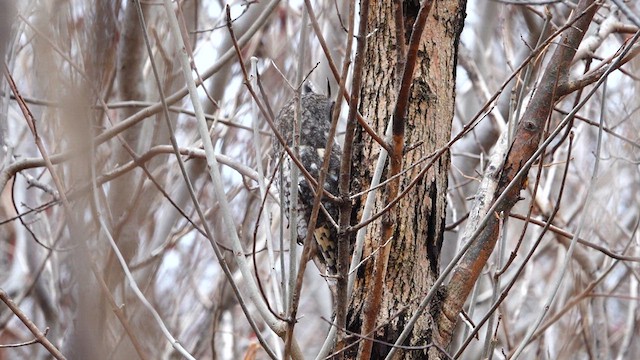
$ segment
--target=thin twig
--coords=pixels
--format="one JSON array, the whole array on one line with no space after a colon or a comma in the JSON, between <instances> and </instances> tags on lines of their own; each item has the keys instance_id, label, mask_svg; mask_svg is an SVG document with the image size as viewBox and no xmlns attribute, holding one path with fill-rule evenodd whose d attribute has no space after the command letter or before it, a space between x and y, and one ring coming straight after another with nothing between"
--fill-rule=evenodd
<instances>
[{"instance_id":1,"label":"thin twig","mask_svg":"<svg viewBox=\"0 0 640 360\"><path fill-rule=\"evenodd\" d=\"M573 116L582 108L595 92L604 79L603 77L587 95L583 101L571 110L569 114L561 121L550 135L520 168L498 197L495 200L493 204L486 212L486 214L478 224L476 230L466 239L466 243L453 258L450 263L442 272L433 284L431 289L423 299L415 313L414 313L396 342L398 344L402 344L410 332L416 322L433 298L445 280L457 265L457 264L481 233L500 204L506 197L508 192L513 190L522 177L527 173L530 167L538 158L543 153L542 149L554 140L557 135L563 130ZM521 71L525 64L529 60L542 49L538 48L532 53L514 73ZM559 30L554 33L553 37L560 34L562 30L566 29L574 23L570 21ZM614 70L615 62L609 66L609 72ZM584 16L583 12L576 17ZM621 58L627 53L624 51Z\"/></svg>"},{"instance_id":2,"label":"thin twig","mask_svg":"<svg viewBox=\"0 0 640 360\"><path fill-rule=\"evenodd\" d=\"M205 151L209 174L213 181L214 189L222 215L225 226L234 250L236 262L249 288L249 297L259 310L261 314L270 326L275 326L279 322L268 310L260 297L255 284L252 278L250 269L243 255L244 252L237 233L223 186L218 165L201 104L197 94L196 83L191 75L191 65L186 50L173 6L169 0L164 0L164 6L169 22L169 26L177 43L180 64L197 120L198 130ZM249 310L220 249L214 240L209 226L190 181L181 159L177 152L178 146L173 134L170 138L175 151L177 159L189 190L189 194L209 240L225 274L247 319L264 349L270 357L275 358L275 354L262 335ZM172 131L172 126L168 113L168 106L162 93L162 87L159 82L159 77L154 65L153 68L163 104L164 115L168 128ZM151 51L148 38L144 37L150 55Z\"/></svg>"},{"instance_id":3,"label":"thin twig","mask_svg":"<svg viewBox=\"0 0 640 360\"><path fill-rule=\"evenodd\" d=\"M351 88L351 97L349 101L349 108L339 175L339 193L341 198L337 253L337 260L336 313L336 325L338 329L346 329L346 320L349 292L349 262L351 243L355 233L348 231L351 221L353 205L349 195L350 189L353 148L357 122L356 118L358 110L357 106L360 101L367 37L369 6L369 0L361 0L360 5L360 18L357 43ZM350 5L349 20L349 40L353 38L355 13L355 1L351 1ZM344 333L340 331L335 351L339 351L345 346ZM349 55L352 44L349 41L347 47ZM340 352L339 359L343 358L344 354ZM348 70L346 65L344 71ZM346 77L346 72L342 75Z\"/></svg>"},{"instance_id":4,"label":"thin twig","mask_svg":"<svg viewBox=\"0 0 640 360\"><path fill-rule=\"evenodd\" d=\"M547 230L551 226L549 221L542 230L532 245L528 253L524 258L521 265L516 270L511 281L506 285L500 296L496 299L487 313L475 326L462 345L458 350L454 356L454 358L460 357L463 353L465 349L474 338L483 325L490 319L492 315L503 302L527 265L535 253ZM573 135L570 135L565 167L564 172L560 186L558 195L556 199L556 205L550 215L550 219L554 218L559 210L565 187L565 180L566 182L573 146Z\"/></svg>"},{"instance_id":5,"label":"thin twig","mask_svg":"<svg viewBox=\"0 0 640 360\"><path fill-rule=\"evenodd\" d=\"M183 74L195 113L197 121L198 132L202 141L205 152L210 177L212 181L215 195L219 202L225 232L229 237L235 254L234 258L243 277L247 290L247 295L269 327L279 336L283 336L286 331L286 324L272 315L262 299L251 273L251 269L244 256L244 251L238 235L230 206L227 200L216 154L210 137L202 106L199 100L195 82L191 75L191 66L187 55L184 50L184 44L181 44L181 38L179 26L170 0L165 0L164 5L169 21L170 28L176 38L179 58ZM248 320L252 323L252 327L256 333L262 346L271 358L277 357L264 338L249 312L234 282L232 282L237 297ZM208 232L210 241L226 276L231 282L233 277L219 248L212 238L207 225L204 230ZM233 40L233 51L237 52L239 43L231 33ZM198 215L204 224L206 220L202 211L198 209ZM277 5L277 1L272 1L270 5L271 9ZM197 198L192 193L192 200L197 204ZM296 357L302 357L298 352Z\"/></svg>"},{"instance_id":6,"label":"thin twig","mask_svg":"<svg viewBox=\"0 0 640 360\"><path fill-rule=\"evenodd\" d=\"M36 341L45 347L50 354L57 359L67 359L46 337L46 333L41 332L38 328L14 302L2 288L0 288L0 298L7 306L22 322L30 331L35 337L35 341Z\"/></svg>"},{"instance_id":7,"label":"thin twig","mask_svg":"<svg viewBox=\"0 0 640 360\"><path fill-rule=\"evenodd\" d=\"M304 250L300 260L295 289L293 293L293 300L290 306L290 319L293 320L297 312L299 303L303 277L307 262L311 257L311 252L313 248L312 243L318 216L321 205L322 195L322 191L317 191L315 196L311 214L308 220L308 225L306 237L304 241ZM354 27L354 22L353 18L355 13L354 4L350 8L350 23L349 32L347 36L347 42L341 77L339 79L340 88L338 93L342 95L345 91L348 72L351 62L350 55L352 50ZM333 110L330 129L326 141L325 149L332 149L335 141L337 125L339 118L343 97L338 96L334 105ZM318 190L323 189L328 171L332 151L326 151L324 155L321 169L318 178ZM289 322L289 333L293 332L295 322ZM310 6L306 8L309 11Z\"/></svg>"},{"instance_id":8,"label":"thin twig","mask_svg":"<svg viewBox=\"0 0 640 360\"><path fill-rule=\"evenodd\" d=\"M305 4L312 26L322 48L333 76L338 83L340 82L341 76L335 63L332 58L331 53L325 39L312 7L310 0L305 0ZM389 150L389 144L375 132L358 111L357 116L358 122L372 139L385 149ZM350 96L346 88L341 91L341 93L346 102L350 100ZM365 21L367 20L361 16L361 20ZM346 55L350 54L345 52Z\"/></svg>"}]
</instances>

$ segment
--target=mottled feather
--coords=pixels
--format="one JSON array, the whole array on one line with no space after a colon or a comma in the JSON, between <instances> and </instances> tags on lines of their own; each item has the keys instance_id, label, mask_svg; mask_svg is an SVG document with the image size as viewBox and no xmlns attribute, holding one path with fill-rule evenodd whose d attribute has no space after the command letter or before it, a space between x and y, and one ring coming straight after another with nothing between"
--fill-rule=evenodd
<instances>
[{"instance_id":1,"label":"mottled feather","mask_svg":"<svg viewBox=\"0 0 640 360\"><path fill-rule=\"evenodd\" d=\"M325 153L325 148L331 125L331 117L334 103L326 97L309 91L301 96L301 124L299 146L299 157L302 164L314 179L318 179ZM329 274L336 274L337 244L337 229L326 216L325 212L321 210L318 216L314 233L315 244L317 248L316 254L321 265L325 267ZM311 187L301 173L298 180L297 226L298 242L302 243L306 237L309 220L314 200L314 194ZM293 133L295 117L295 102L293 98L283 106L276 118L276 123L280 132L289 147L293 147ZM337 194L340 162L342 150L339 144L334 143L329 160L329 166L324 187L330 193ZM293 163L285 153L282 168L285 204L286 208L290 208L291 168ZM337 205L325 197L322 203L327 212L336 222L339 214ZM281 156L285 149L275 140L274 148L276 157ZM288 219L289 212L285 211Z\"/></svg>"}]
</instances>

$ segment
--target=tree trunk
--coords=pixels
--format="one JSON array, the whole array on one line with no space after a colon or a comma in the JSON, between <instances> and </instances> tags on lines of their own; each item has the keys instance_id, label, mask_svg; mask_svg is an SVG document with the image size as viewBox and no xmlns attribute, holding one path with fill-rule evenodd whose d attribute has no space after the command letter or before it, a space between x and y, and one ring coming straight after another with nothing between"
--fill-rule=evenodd
<instances>
[{"instance_id":1,"label":"tree trunk","mask_svg":"<svg viewBox=\"0 0 640 360\"><path fill-rule=\"evenodd\" d=\"M364 334L386 343L394 343L417 307L421 298L428 292L438 275L439 255L443 237L446 206L447 176L450 156L445 152L433 165L411 190L400 200L392 217L396 219L386 273L381 305L376 324L376 334ZM403 171L417 163L417 166L401 176L400 191L406 188L430 160L424 158L441 148L449 141L451 134L451 123L454 113L455 79L457 44L464 20L465 0L460 0L434 1L422 38L406 116L405 147ZM398 58L405 59L405 54L398 55L398 50L407 48L398 46L393 2L372 1L368 20L370 36L366 53L367 59L364 71L361 110L366 120L380 134L384 134L387 123L392 117L398 94L398 84L403 65L398 66ZM348 331L360 334L364 313L363 308L372 286L373 256L359 270L348 314ZM361 187L368 189L380 149L379 145L360 129L356 136L355 158L365 160L355 162L354 178L362 179ZM432 322L430 313L425 312L415 326L405 345L422 346L422 350L401 351L403 358L425 358L432 340ZM378 220L369 225L363 259L372 254L386 240L380 238L382 221ZM405 1L403 5L405 26L404 41L408 43L419 6L412 1ZM390 350L389 346L377 341L373 346L371 359L383 358ZM379 212L390 200L384 192L379 190L375 207ZM356 357L357 345L349 349L348 358Z\"/></svg>"}]
</instances>

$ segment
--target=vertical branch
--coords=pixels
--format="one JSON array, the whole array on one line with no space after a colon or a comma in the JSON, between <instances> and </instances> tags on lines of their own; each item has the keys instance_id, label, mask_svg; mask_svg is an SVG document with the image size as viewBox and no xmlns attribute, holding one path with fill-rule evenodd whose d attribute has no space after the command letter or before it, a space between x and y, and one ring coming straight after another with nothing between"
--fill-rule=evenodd
<instances>
[{"instance_id":1,"label":"vertical branch","mask_svg":"<svg viewBox=\"0 0 640 360\"><path fill-rule=\"evenodd\" d=\"M294 301L294 289L296 285L297 271L301 270L296 268L297 256L297 241L298 237L297 232L297 216L302 215L297 212L297 207L299 195L299 177L300 168L297 166L290 166L290 188L289 192L290 196L290 208L283 211L289 211L289 265L288 292L286 307L289 312ZM298 55L298 62L297 66L295 99L294 116L292 130L293 136L291 149L297 158L299 155L300 136L301 126L301 83L303 78L305 53L307 42L307 30L308 12L305 7L303 10L300 35L300 51ZM284 189L284 175L282 161L279 166L279 175L281 184L280 189ZM283 190L280 192L281 204L285 204ZM285 346L285 358L287 357L289 346ZM290 339L289 333L285 341L287 345L290 341ZM286 207L281 205L282 208Z\"/></svg>"},{"instance_id":2,"label":"vertical branch","mask_svg":"<svg viewBox=\"0 0 640 360\"><path fill-rule=\"evenodd\" d=\"M302 283L307 261L310 257L311 245L309 239L313 235L313 231L308 231L304 244L300 264L296 270L297 254L297 215L306 216L297 212L299 197L299 166L290 166L290 208L284 210L289 212L289 277L288 281L289 291L287 305L287 315L289 320L285 340L284 359L289 359L298 304ZM296 80L295 105L294 109L292 150L296 157L300 156L299 151L301 127L301 86L304 70L304 61L306 54L308 10L305 6L302 16L300 36L300 50L298 57ZM283 180L284 173L281 162L278 176ZM314 225L317 214L309 219L309 226ZM285 204L283 192L280 192L281 204ZM316 190L322 194L322 181ZM281 180L281 190L285 181Z\"/></svg>"},{"instance_id":3,"label":"vertical branch","mask_svg":"<svg viewBox=\"0 0 640 360\"><path fill-rule=\"evenodd\" d=\"M291 310L290 320L287 338L289 338L293 332L295 321L302 285L302 281L306 265L310 259L312 246L310 244L313 238L321 203L324 191L324 184L328 170L331 153L336 135L337 124L343 99L343 96L338 96L332 114L331 125L325 148L329 150L325 152L323 160L322 168L319 174L317 190L308 224L307 235L304 242L304 250L300 262ZM351 51L353 42L355 15L355 0L351 1L349 18L350 20L347 38L347 43L340 82L340 88L338 94L345 94L347 76L351 61ZM307 0L306 5L310 13L310 4Z\"/></svg>"},{"instance_id":4,"label":"vertical branch","mask_svg":"<svg viewBox=\"0 0 640 360\"><path fill-rule=\"evenodd\" d=\"M407 52L406 47L405 26L403 6L404 0L395 0L394 5L395 32L396 44L396 74L401 74L404 68L406 61L406 56ZM397 78L399 86L400 79L401 78Z\"/></svg>"},{"instance_id":5,"label":"vertical branch","mask_svg":"<svg viewBox=\"0 0 640 360\"><path fill-rule=\"evenodd\" d=\"M346 316L348 297L348 279L350 244L355 234L349 231L353 203L350 199L350 188L353 144L357 122L356 118L362 83L362 78L365 55L365 49L367 41L367 31L369 7L369 0L362 0L360 4L360 18L353 76L347 121L340 172L339 185L339 194L341 199L339 227L337 272L338 270L336 309L336 325L338 329L346 329ZM336 350L338 353L344 346L344 332L339 335ZM350 14L350 29L353 24L353 10ZM340 351L340 356L344 355Z\"/></svg>"},{"instance_id":6,"label":"vertical branch","mask_svg":"<svg viewBox=\"0 0 640 360\"><path fill-rule=\"evenodd\" d=\"M57 191L65 214L70 238L75 240L77 245L77 256L72 262L80 291L88 291L93 289L90 282L91 276L87 270L92 259L88 252L87 243L79 240L86 237L81 235L80 229L85 228L79 225L78 214L82 212L73 208L67 194L64 182L54 167L51 159L38 130L36 121L31 111L22 97L13 78L5 62L4 67L4 74L11 90L17 100L20 109L29 129L32 134L37 148L40 153ZM74 348L77 343L76 351L80 354L87 354L90 350L97 351L103 348L103 343L93 335L85 332L88 327L102 325L93 323L101 314L102 310L99 306L96 294L91 293L78 299L78 306L76 311L80 314L82 319L70 331L69 342ZM80 109L85 104L80 101L77 104ZM76 166L83 170L81 166ZM93 274L98 278L98 274ZM91 308L91 312L87 309Z\"/></svg>"}]
</instances>

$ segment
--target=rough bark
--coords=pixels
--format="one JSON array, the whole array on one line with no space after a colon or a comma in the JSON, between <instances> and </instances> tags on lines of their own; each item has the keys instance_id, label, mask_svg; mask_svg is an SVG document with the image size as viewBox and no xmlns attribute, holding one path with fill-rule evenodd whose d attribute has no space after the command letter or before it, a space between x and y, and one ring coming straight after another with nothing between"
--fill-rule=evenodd
<instances>
[{"instance_id":1,"label":"rough bark","mask_svg":"<svg viewBox=\"0 0 640 360\"><path fill-rule=\"evenodd\" d=\"M449 159L446 155L438 159L412 190L397 204L395 227L384 285L384 291L375 334L363 334L391 344L395 341L418 304L419 298L429 290L438 274L438 260L443 236L446 202L447 178ZM421 40L421 48L410 95L406 120L404 169L422 161L418 166L402 176L400 187L404 189L418 174L425 164L424 158L446 144L450 137L454 106L455 74L457 43L463 25L465 1L435 1ZM384 132L397 100L397 48L393 2L373 1L368 19L370 32L362 93L361 110L366 119L380 134ZM360 334L365 300L370 294L373 261L369 260L360 268L348 314L348 330ZM355 158L363 160L355 161L354 178L361 179L361 186L367 189L380 148L369 136L360 130L356 136ZM415 326L406 345L425 346L422 350L402 351L402 357L424 359L431 341L431 316L426 312ZM383 242L380 238L381 219L370 224L363 257L369 256ZM404 6L405 42L410 38L410 30L419 7L409 0ZM375 342L371 358L384 358L391 348ZM389 200L382 191L377 198L377 208L382 209ZM355 357L357 347L353 347L348 357Z\"/></svg>"}]
</instances>

